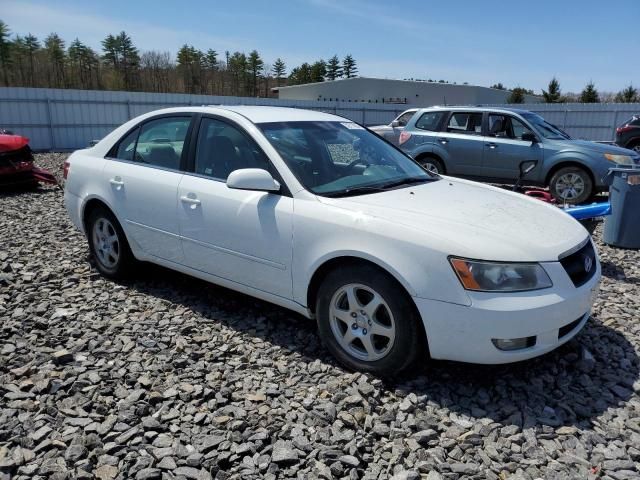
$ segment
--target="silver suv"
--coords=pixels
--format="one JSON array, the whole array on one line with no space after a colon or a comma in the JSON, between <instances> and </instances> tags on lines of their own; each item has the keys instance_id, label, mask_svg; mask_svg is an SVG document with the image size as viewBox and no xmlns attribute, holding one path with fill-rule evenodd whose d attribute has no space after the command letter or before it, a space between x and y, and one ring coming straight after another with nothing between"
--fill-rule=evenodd
<instances>
[{"instance_id":1,"label":"silver suv","mask_svg":"<svg viewBox=\"0 0 640 480\"><path fill-rule=\"evenodd\" d=\"M586 201L594 194L607 188L605 179L609 168L619 164L640 164L640 154L620 147L573 139L559 128L551 124L539 115L527 110L504 108L456 107L431 107L417 110L399 135L398 143L402 149L429 170L450 175L466 177L499 183L510 183L518 179L520 162L531 160L537 161L537 166L526 178L526 183L547 186L558 202L579 203Z\"/></svg>"}]
</instances>

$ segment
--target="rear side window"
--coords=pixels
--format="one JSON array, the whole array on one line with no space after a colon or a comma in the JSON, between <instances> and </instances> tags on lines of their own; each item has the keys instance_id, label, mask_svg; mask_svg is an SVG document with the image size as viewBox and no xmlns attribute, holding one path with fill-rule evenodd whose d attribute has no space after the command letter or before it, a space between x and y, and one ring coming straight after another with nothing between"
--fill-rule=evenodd
<instances>
[{"instance_id":1,"label":"rear side window","mask_svg":"<svg viewBox=\"0 0 640 480\"><path fill-rule=\"evenodd\" d=\"M635 116L631 118L628 123L629 125L640 126L640 116Z\"/></svg>"},{"instance_id":2,"label":"rear side window","mask_svg":"<svg viewBox=\"0 0 640 480\"><path fill-rule=\"evenodd\" d=\"M456 112L451 115L447 127L447 132L473 135L482 135L482 113L478 113Z\"/></svg>"},{"instance_id":3,"label":"rear side window","mask_svg":"<svg viewBox=\"0 0 640 480\"><path fill-rule=\"evenodd\" d=\"M442 119L444 112L426 112L419 118L414 127L421 129L431 131L436 131L438 128Z\"/></svg>"},{"instance_id":4,"label":"rear side window","mask_svg":"<svg viewBox=\"0 0 640 480\"><path fill-rule=\"evenodd\" d=\"M411 119L415 113L415 111L410 111L404 113L397 118L398 124L401 128L402 127L406 126Z\"/></svg>"},{"instance_id":5,"label":"rear side window","mask_svg":"<svg viewBox=\"0 0 640 480\"><path fill-rule=\"evenodd\" d=\"M128 134L121 140L115 153L115 158L123 160L133 161L134 159L135 147L139 132L141 128L136 128Z\"/></svg>"},{"instance_id":6,"label":"rear side window","mask_svg":"<svg viewBox=\"0 0 640 480\"><path fill-rule=\"evenodd\" d=\"M135 161L165 168L178 170L180 167L180 160L186 136L191 119L190 117L167 117L149 121L142 125L135 150Z\"/></svg>"}]
</instances>

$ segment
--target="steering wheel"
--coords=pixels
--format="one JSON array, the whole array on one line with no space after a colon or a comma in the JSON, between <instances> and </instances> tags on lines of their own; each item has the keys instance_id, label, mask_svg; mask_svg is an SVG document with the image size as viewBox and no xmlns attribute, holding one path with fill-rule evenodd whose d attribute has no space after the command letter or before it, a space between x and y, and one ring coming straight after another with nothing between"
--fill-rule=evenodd
<instances>
[{"instance_id":1,"label":"steering wheel","mask_svg":"<svg viewBox=\"0 0 640 480\"><path fill-rule=\"evenodd\" d=\"M364 165L365 167L364 171L365 170L370 166L370 163L364 160L359 158L349 163L346 168L348 172L352 172L355 168L355 167L359 165Z\"/></svg>"}]
</instances>

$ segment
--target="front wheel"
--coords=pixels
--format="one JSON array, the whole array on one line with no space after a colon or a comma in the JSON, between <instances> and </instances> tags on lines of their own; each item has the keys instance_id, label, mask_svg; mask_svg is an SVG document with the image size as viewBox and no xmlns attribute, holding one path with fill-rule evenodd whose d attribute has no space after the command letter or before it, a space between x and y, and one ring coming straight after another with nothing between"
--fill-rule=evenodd
<instances>
[{"instance_id":1,"label":"front wheel","mask_svg":"<svg viewBox=\"0 0 640 480\"><path fill-rule=\"evenodd\" d=\"M561 168L552 176L549 184L550 192L558 202L564 203L577 204L585 202L593 195L594 191L593 182L589 174L584 169L579 167L570 166Z\"/></svg>"},{"instance_id":2,"label":"front wheel","mask_svg":"<svg viewBox=\"0 0 640 480\"><path fill-rule=\"evenodd\" d=\"M345 268L331 272L320 287L317 300L317 322L322 341L337 360L349 369L363 371L386 377L398 374L413 364L423 350L421 322L410 298L398 283L383 272L371 266L364 265Z\"/></svg>"}]
</instances>

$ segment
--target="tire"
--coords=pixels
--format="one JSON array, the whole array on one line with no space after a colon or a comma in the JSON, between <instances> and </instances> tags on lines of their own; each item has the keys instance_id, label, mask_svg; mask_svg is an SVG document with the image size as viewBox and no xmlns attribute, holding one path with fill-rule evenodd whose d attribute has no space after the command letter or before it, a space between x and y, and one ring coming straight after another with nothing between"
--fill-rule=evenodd
<instances>
[{"instance_id":1,"label":"tire","mask_svg":"<svg viewBox=\"0 0 640 480\"><path fill-rule=\"evenodd\" d=\"M407 370L422 353L426 357L422 324L418 314L409 296L395 280L375 267L366 265L345 267L329 273L320 287L317 298L317 320L319 332L324 345L340 363L350 370L369 372L382 377L391 377ZM373 308L373 301L376 297L380 301L377 308ZM351 305L352 301L358 304L356 308Z\"/></svg>"},{"instance_id":2,"label":"tire","mask_svg":"<svg viewBox=\"0 0 640 480\"><path fill-rule=\"evenodd\" d=\"M633 150L637 153L640 154L640 142L636 141L629 144L626 148Z\"/></svg>"},{"instance_id":3,"label":"tire","mask_svg":"<svg viewBox=\"0 0 640 480\"><path fill-rule=\"evenodd\" d=\"M422 167L431 172L438 174L444 174L445 172L444 165L440 160L433 157L426 156L418 159L417 161Z\"/></svg>"},{"instance_id":4,"label":"tire","mask_svg":"<svg viewBox=\"0 0 640 480\"><path fill-rule=\"evenodd\" d=\"M574 166L562 167L552 175L549 184L550 192L559 203L579 204L585 202L594 195L594 191L593 182L588 172L583 168Z\"/></svg>"},{"instance_id":5,"label":"tire","mask_svg":"<svg viewBox=\"0 0 640 480\"><path fill-rule=\"evenodd\" d=\"M97 207L90 212L87 222L87 236L91 255L99 272L106 277L114 279L123 279L128 276L135 260L128 244L125 234L115 216L107 208Z\"/></svg>"}]
</instances>

